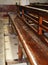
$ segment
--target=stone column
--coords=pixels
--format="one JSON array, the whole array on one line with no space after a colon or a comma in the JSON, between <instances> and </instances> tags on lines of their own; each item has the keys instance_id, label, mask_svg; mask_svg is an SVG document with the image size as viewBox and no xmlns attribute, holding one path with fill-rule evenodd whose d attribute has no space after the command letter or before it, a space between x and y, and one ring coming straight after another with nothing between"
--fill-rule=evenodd
<instances>
[{"instance_id":1,"label":"stone column","mask_svg":"<svg viewBox=\"0 0 48 65\"><path fill-rule=\"evenodd\" d=\"M26 5L29 5L29 0L20 0L20 5L24 5L22 6Z\"/></svg>"}]
</instances>

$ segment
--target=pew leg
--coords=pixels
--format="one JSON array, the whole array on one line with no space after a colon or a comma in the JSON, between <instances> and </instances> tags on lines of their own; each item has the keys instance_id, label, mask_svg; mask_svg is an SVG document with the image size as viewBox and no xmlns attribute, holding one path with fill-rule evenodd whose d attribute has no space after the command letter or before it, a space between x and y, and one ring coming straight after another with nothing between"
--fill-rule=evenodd
<instances>
[{"instance_id":1,"label":"pew leg","mask_svg":"<svg viewBox=\"0 0 48 65\"><path fill-rule=\"evenodd\" d=\"M18 54L19 60L22 60L23 56L23 53L21 48L19 44L18 46Z\"/></svg>"},{"instance_id":2,"label":"pew leg","mask_svg":"<svg viewBox=\"0 0 48 65\"><path fill-rule=\"evenodd\" d=\"M10 17L10 16L8 16L9 20L9 24L10 26L12 21Z\"/></svg>"},{"instance_id":3,"label":"pew leg","mask_svg":"<svg viewBox=\"0 0 48 65\"><path fill-rule=\"evenodd\" d=\"M42 25L43 19L42 17L39 17L39 25ZM39 26L39 30L38 34L41 35L42 35L42 27Z\"/></svg>"}]
</instances>

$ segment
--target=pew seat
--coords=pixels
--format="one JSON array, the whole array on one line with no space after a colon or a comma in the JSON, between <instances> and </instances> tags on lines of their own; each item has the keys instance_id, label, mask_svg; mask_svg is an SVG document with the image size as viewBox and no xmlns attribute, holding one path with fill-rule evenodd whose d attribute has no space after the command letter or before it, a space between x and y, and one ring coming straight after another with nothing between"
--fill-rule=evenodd
<instances>
[{"instance_id":1,"label":"pew seat","mask_svg":"<svg viewBox=\"0 0 48 65\"><path fill-rule=\"evenodd\" d=\"M9 16L11 20L11 23L14 25L15 28L16 28L18 35L18 36L21 42L21 45L22 45L23 49L25 50L25 53L26 53L27 57L31 65L48 65L48 47L46 45L44 45L44 43L41 40L40 41L38 41L39 38L37 39L38 42L35 41L33 38L33 37L32 37L33 35L30 35L30 33L29 32L27 32L27 30L26 31L24 27L25 25L24 22L19 17L16 17L16 15L15 14L13 15L9 13ZM33 33L33 30L32 33ZM35 37L35 34L34 34ZM29 30L29 29L28 29ZM42 43L41 42L42 42Z\"/></svg>"}]
</instances>

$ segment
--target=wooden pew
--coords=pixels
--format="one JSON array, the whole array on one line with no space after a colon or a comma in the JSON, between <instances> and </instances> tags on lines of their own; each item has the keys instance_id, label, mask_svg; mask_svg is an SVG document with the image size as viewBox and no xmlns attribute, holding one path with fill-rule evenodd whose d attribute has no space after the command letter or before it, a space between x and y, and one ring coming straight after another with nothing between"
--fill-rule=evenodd
<instances>
[{"instance_id":1,"label":"wooden pew","mask_svg":"<svg viewBox=\"0 0 48 65\"><path fill-rule=\"evenodd\" d=\"M14 15L9 14L11 24L12 23L13 24L17 31L19 39L20 39L21 43L22 46L26 54L29 61L31 65L48 65L48 50L46 46L44 48L44 44L42 42L43 46L41 46L40 42L42 41L39 42L40 45L38 45L38 43L33 40L29 33L25 30L25 29L24 27L23 29L24 23L19 17L17 17ZM23 56L19 57L22 58L22 57ZM20 50L20 49L19 48L19 50ZM21 52L21 54L22 54L22 53Z\"/></svg>"},{"instance_id":2,"label":"wooden pew","mask_svg":"<svg viewBox=\"0 0 48 65\"><path fill-rule=\"evenodd\" d=\"M21 6L17 5L18 9L18 14L19 16L21 11L22 17L21 18L31 29L35 32L37 36L39 36L40 39L44 42L45 42L45 43L48 47L48 34L47 36L43 33L48 33L48 10L36 8L34 7L25 6ZM32 21L32 23L30 24L29 25L29 21ZM32 26L31 24L33 24L34 23L36 25ZM44 15L43 16L43 14L44 14ZM38 27L35 27L36 26Z\"/></svg>"},{"instance_id":3,"label":"wooden pew","mask_svg":"<svg viewBox=\"0 0 48 65\"><path fill-rule=\"evenodd\" d=\"M17 6L17 9L19 9L17 10L17 15L19 14L20 15L20 8L21 8L21 12L22 12L22 17L20 17L19 16L15 19L16 15L15 15L12 17L12 15L9 14L9 18L11 19L9 21L11 21L11 25L13 25L17 31L18 35L22 45L25 51L25 53L26 53L27 57L31 65L48 65L48 47L47 47L48 46L48 38L45 37L45 36L43 36L43 33L42 33L43 31L41 31L45 29L48 32L48 27L45 26L43 26L42 22L43 22L43 19L46 20L46 23L48 24L48 10L43 10L44 9L34 8L34 7L29 7L29 6ZM33 32L32 30L34 30L35 31L35 33L37 32L37 35L39 35L39 37L38 38L40 38L41 37L41 40L43 40L44 42L42 42L42 44L40 44L41 41L39 42L39 46L38 43L36 41L34 41L34 39L32 39L31 35L23 28L22 24L24 24L25 23L25 25L27 25L28 26L28 28L31 28L31 31ZM34 23L36 23L37 25L39 25L39 29L36 31L36 29L30 25L28 21L26 21L26 18L34 22ZM8 12L11 12L12 11L12 7L11 7L11 11L9 6L9 9L7 7L4 7L5 9L3 9L1 8L1 10L0 11L2 11L5 12L6 11L8 15ZM36 20L32 19L32 16L28 16L26 13L30 14L31 13L31 15L33 14L34 15L39 17L39 19L36 19ZM20 59L22 59L22 50L20 50L21 52L20 52L21 55L19 57L20 57ZM44 46L45 43L47 44ZM24 11L26 11L25 13ZM43 14L45 14L43 15ZM36 21L36 20L38 20ZM37 22L37 21L39 21ZM23 23L23 22L25 22ZM16 7L16 6L15 6ZM9 10L10 10L10 11ZM34 21L35 21L35 22ZM36 35L36 34L35 34ZM46 42L45 41L46 41ZM43 43L44 43L44 44ZM42 44L43 44L43 45ZM20 48L19 48L20 49Z\"/></svg>"},{"instance_id":4,"label":"wooden pew","mask_svg":"<svg viewBox=\"0 0 48 65\"><path fill-rule=\"evenodd\" d=\"M48 3L32 3L28 6L39 8L48 10Z\"/></svg>"},{"instance_id":5,"label":"wooden pew","mask_svg":"<svg viewBox=\"0 0 48 65\"><path fill-rule=\"evenodd\" d=\"M0 5L0 12L16 12L16 6L14 5Z\"/></svg>"}]
</instances>

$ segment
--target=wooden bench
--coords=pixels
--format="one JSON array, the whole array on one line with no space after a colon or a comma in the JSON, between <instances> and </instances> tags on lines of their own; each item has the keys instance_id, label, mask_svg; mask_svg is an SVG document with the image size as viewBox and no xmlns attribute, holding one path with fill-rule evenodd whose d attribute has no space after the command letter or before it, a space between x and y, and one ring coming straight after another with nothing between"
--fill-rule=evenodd
<instances>
[{"instance_id":1,"label":"wooden bench","mask_svg":"<svg viewBox=\"0 0 48 65\"><path fill-rule=\"evenodd\" d=\"M17 17L16 18L15 20L15 15L13 15L9 14L10 20L11 18L11 23L13 24L17 31L19 39L20 39L21 43L22 46L26 54L29 61L31 65L48 65L48 49L45 45L45 48L43 43L42 42L43 46L41 46L40 42L42 41L39 42L40 46L39 47L38 43L35 42L30 35L23 27L22 23L24 22ZM21 59L22 57L22 56L21 54L21 57L19 56ZM22 54L22 52L20 53ZM19 48L19 50L20 50L20 49Z\"/></svg>"},{"instance_id":2,"label":"wooden bench","mask_svg":"<svg viewBox=\"0 0 48 65\"><path fill-rule=\"evenodd\" d=\"M18 14L18 17L20 15L21 20L25 21L23 22L25 23L33 30L40 39L44 42L47 47L48 45L48 10L38 8L27 6L21 6L17 5L18 11L17 10ZM31 23L28 21L33 21ZM43 14L44 14L44 15L43 16ZM33 26L33 24L34 24L34 25Z\"/></svg>"}]
</instances>

